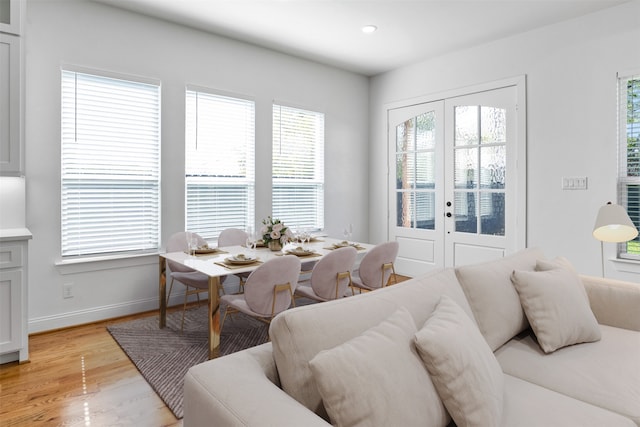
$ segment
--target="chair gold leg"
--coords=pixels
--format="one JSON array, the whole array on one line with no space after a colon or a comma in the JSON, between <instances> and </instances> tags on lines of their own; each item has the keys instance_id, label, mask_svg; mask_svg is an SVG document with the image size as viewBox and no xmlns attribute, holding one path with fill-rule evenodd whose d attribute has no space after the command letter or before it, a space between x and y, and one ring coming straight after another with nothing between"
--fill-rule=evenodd
<instances>
[{"instance_id":1,"label":"chair gold leg","mask_svg":"<svg viewBox=\"0 0 640 427\"><path fill-rule=\"evenodd\" d=\"M167 304L168 306L173 284L174 280L172 277L170 284L169 290L166 298Z\"/></svg>"},{"instance_id":2,"label":"chair gold leg","mask_svg":"<svg viewBox=\"0 0 640 427\"><path fill-rule=\"evenodd\" d=\"M395 279L395 271L393 262L389 262L382 265L382 280L381 287L389 286L392 278L394 279L394 284L398 282ZM391 273L386 282L385 284L384 280L385 274L387 270L391 270Z\"/></svg>"}]
</instances>

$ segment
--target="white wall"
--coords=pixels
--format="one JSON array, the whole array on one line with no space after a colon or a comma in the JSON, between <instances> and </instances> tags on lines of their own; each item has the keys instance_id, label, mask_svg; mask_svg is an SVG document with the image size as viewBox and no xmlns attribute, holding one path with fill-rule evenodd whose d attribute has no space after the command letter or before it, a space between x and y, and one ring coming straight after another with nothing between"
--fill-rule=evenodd
<instances>
[{"instance_id":1,"label":"white wall","mask_svg":"<svg viewBox=\"0 0 640 427\"><path fill-rule=\"evenodd\" d=\"M565 255L582 273L600 275L600 245L591 235L598 208L608 201L615 201L617 168L616 72L640 68L639 27L640 2L635 0L620 6L563 23L409 66L372 78L370 91L371 131L369 202L370 206L370 242L386 240L386 209L380 209L387 204L386 150L386 113L385 104L520 75L527 75L528 151L527 237L529 246L540 246L549 257ZM607 262L606 276L639 282L640 266L631 267ZM589 188L585 191L562 191L560 185L562 176L587 176ZM605 250L608 257L615 257L614 244L607 244ZM632 274L619 268L635 270Z\"/></svg>"},{"instance_id":2,"label":"white wall","mask_svg":"<svg viewBox=\"0 0 640 427\"><path fill-rule=\"evenodd\" d=\"M325 113L326 163L326 231L337 235L347 222L355 223L355 238L367 239L368 229L367 157L368 131L368 79L362 76L113 8L86 0L27 0L25 33L26 85L25 143L26 147L27 225L33 234L29 252L29 332L36 332L156 308L158 279L157 256L115 261L60 266L60 161L60 67L65 64L159 79L162 85L162 242L173 232L184 229L184 92L186 83L253 97L256 103L257 185L256 221L270 214L271 104L276 100ZM73 282L74 298L62 299L62 285Z\"/></svg>"}]
</instances>

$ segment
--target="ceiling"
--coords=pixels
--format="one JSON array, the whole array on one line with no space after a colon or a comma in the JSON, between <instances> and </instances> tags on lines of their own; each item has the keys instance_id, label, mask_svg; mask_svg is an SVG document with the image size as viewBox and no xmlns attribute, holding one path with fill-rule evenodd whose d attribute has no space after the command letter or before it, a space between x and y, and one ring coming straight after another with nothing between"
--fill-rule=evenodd
<instances>
[{"instance_id":1,"label":"ceiling","mask_svg":"<svg viewBox=\"0 0 640 427\"><path fill-rule=\"evenodd\" d=\"M451 51L467 48L570 19L624 3L628 0L374 0L94 0L110 5L177 23L370 76L381 73ZM377 31L371 34L361 33L361 27L368 24L378 26Z\"/></svg>"}]
</instances>

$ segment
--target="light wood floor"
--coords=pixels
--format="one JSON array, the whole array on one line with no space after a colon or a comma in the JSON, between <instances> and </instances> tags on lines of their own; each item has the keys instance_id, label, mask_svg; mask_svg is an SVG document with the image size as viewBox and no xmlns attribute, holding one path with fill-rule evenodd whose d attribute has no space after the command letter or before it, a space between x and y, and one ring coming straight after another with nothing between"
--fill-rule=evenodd
<instances>
[{"instance_id":1,"label":"light wood floor","mask_svg":"<svg viewBox=\"0 0 640 427\"><path fill-rule=\"evenodd\" d=\"M30 362L21 364L16 362L0 365L0 426L82 426L86 427L127 426L143 427L182 426L182 420L177 420L137 370L106 329L109 324L155 315L156 311L29 336ZM397 281L400 282L408 278L397 275ZM169 310L182 309L178 307Z\"/></svg>"},{"instance_id":2,"label":"light wood floor","mask_svg":"<svg viewBox=\"0 0 640 427\"><path fill-rule=\"evenodd\" d=\"M30 362L21 364L13 363L0 365L0 426L91 426L95 427L112 426L182 426L182 420L177 420L137 370L106 329L109 324L155 315L156 311L123 318L34 335L29 338Z\"/></svg>"}]
</instances>

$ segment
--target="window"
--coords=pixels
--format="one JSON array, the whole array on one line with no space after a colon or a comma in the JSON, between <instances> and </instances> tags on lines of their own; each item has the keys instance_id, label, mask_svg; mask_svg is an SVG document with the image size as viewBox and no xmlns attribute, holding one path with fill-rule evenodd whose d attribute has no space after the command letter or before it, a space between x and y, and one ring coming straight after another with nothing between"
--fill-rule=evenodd
<instances>
[{"instance_id":1,"label":"window","mask_svg":"<svg viewBox=\"0 0 640 427\"><path fill-rule=\"evenodd\" d=\"M619 203L625 206L630 217L636 226L640 229L640 74L637 74L618 78L619 92L619 148L620 154L618 188ZM620 257L627 258L640 259L640 237L620 245Z\"/></svg>"},{"instance_id":2,"label":"window","mask_svg":"<svg viewBox=\"0 0 640 427\"><path fill-rule=\"evenodd\" d=\"M186 93L186 159L185 163L186 203L186 229L197 233L207 240L217 239L221 231L227 228L235 228L246 229L254 224L255 187L254 166L255 136L255 106L253 101L224 96L188 89Z\"/></svg>"},{"instance_id":3,"label":"window","mask_svg":"<svg viewBox=\"0 0 640 427\"><path fill-rule=\"evenodd\" d=\"M160 85L142 82L62 70L61 167L61 249L63 257L121 253L155 250L159 249L160 210Z\"/></svg>"},{"instance_id":4,"label":"window","mask_svg":"<svg viewBox=\"0 0 640 427\"><path fill-rule=\"evenodd\" d=\"M278 218L291 227L318 230L324 229L324 114L280 105L273 105L273 135L272 178L273 182L272 217Z\"/></svg>"}]
</instances>

